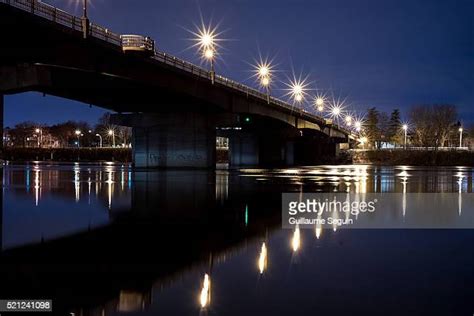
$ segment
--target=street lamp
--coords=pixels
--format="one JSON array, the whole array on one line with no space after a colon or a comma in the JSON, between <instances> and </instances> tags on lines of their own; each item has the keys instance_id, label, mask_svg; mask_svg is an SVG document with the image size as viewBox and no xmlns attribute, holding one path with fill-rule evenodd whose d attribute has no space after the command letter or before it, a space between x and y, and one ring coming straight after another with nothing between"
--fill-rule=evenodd
<instances>
[{"instance_id":1,"label":"street lamp","mask_svg":"<svg viewBox=\"0 0 474 316\"><path fill-rule=\"evenodd\" d=\"M407 137L408 125L406 124L404 124L402 128L403 128L404 132L404 147L406 151L407 145Z\"/></svg>"},{"instance_id":2,"label":"street lamp","mask_svg":"<svg viewBox=\"0 0 474 316\"><path fill-rule=\"evenodd\" d=\"M261 78L261 85L265 88L267 97L267 103L270 104L270 79L267 75L266 77Z\"/></svg>"},{"instance_id":3,"label":"street lamp","mask_svg":"<svg viewBox=\"0 0 474 316\"><path fill-rule=\"evenodd\" d=\"M284 83L287 87L285 96L287 96L292 99L293 99L293 103L296 105L295 103L303 103L308 94L308 88L310 84L310 82L308 82L308 76L304 77L299 76L301 77L297 78L293 73L293 79L289 78L289 82L288 83Z\"/></svg>"},{"instance_id":4,"label":"street lamp","mask_svg":"<svg viewBox=\"0 0 474 316\"><path fill-rule=\"evenodd\" d=\"M295 83L292 87L292 93L294 97L294 100L299 103L303 101L303 90L304 90L303 86L299 83Z\"/></svg>"},{"instance_id":5,"label":"street lamp","mask_svg":"<svg viewBox=\"0 0 474 316\"><path fill-rule=\"evenodd\" d=\"M315 104L317 108L318 111L321 112L324 110L324 105L325 101L324 98L320 97L317 97L315 100Z\"/></svg>"},{"instance_id":6,"label":"street lamp","mask_svg":"<svg viewBox=\"0 0 474 316\"><path fill-rule=\"evenodd\" d=\"M79 149L80 147L80 137L82 134L83 133L79 130L77 130L76 129L75 134L77 137L77 145Z\"/></svg>"},{"instance_id":7,"label":"street lamp","mask_svg":"<svg viewBox=\"0 0 474 316\"><path fill-rule=\"evenodd\" d=\"M94 135L97 137L99 137L100 144L99 142L100 145L100 148L104 147L103 146L103 140L101 135L99 134Z\"/></svg>"},{"instance_id":8,"label":"street lamp","mask_svg":"<svg viewBox=\"0 0 474 316\"><path fill-rule=\"evenodd\" d=\"M112 129L111 128L108 132L108 135L112 137L113 143L113 147L115 147L115 131Z\"/></svg>"},{"instance_id":9,"label":"street lamp","mask_svg":"<svg viewBox=\"0 0 474 316\"><path fill-rule=\"evenodd\" d=\"M215 59L217 42L216 37L215 30L212 30L209 26L207 29L204 25L201 30L198 31L198 33L194 33L197 37L198 46L202 52L203 56L205 60L209 61L211 66L210 73L212 84L214 84L215 80L215 68L214 63Z\"/></svg>"},{"instance_id":10,"label":"street lamp","mask_svg":"<svg viewBox=\"0 0 474 316\"><path fill-rule=\"evenodd\" d=\"M271 73L271 67L268 63L262 62L256 67L257 69L257 76L260 80L260 85L265 89L267 97L267 103L270 103L270 93Z\"/></svg>"},{"instance_id":11,"label":"street lamp","mask_svg":"<svg viewBox=\"0 0 474 316\"><path fill-rule=\"evenodd\" d=\"M352 124L352 117L350 115L346 115L345 120L347 126L351 126Z\"/></svg>"},{"instance_id":12,"label":"street lamp","mask_svg":"<svg viewBox=\"0 0 474 316\"><path fill-rule=\"evenodd\" d=\"M355 128L357 132L360 132L362 127L362 122L360 121L356 121L354 124Z\"/></svg>"},{"instance_id":13,"label":"street lamp","mask_svg":"<svg viewBox=\"0 0 474 316\"><path fill-rule=\"evenodd\" d=\"M42 129L38 128L36 128L35 131L36 134L39 134L38 139L38 147L41 148L42 146Z\"/></svg>"},{"instance_id":14,"label":"street lamp","mask_svg":"<svg viewBox=\"0 0 474 316\"><path fill-rule=\"evenodd\" d=\"M337 124L339 124L339 117L340 117L342 112L342 108L338 105L334 105L332 108L330 113L332 118L336 120Z\"/></svg>"},{"instance_id":15,"label":"street lamp","mask_svg":"<svg viewBox=\"0 0 474 316\"><path fill-rule=\"evenodd\" d=\"M463 132L463 128L461 128L463 127L459 128L460 137L459 141L460 139L459 145L460 149L462 148L462 144Z\"/></svg>"},{"instance_id":16,"label":"street lamp","mask_svg":"<svg viewBox=\"0 0 474 316\"><path fill-rule=\"evenodd\" d=\"M211 68L210 72L212 85L215 81L215 68L214 64L215 52L213 47L209 47L205 49L204 54L204 58L210 62Z\"/></svg>"}]
</instances>

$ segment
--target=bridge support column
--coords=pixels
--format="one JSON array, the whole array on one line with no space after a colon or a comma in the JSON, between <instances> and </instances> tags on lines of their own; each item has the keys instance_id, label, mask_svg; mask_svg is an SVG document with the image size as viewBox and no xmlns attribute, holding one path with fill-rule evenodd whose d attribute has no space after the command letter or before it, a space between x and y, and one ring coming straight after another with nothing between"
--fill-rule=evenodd
<instances>
[{"instance_id":1,"label":"bridge support column","mask_svg":"<svg viewBox=\"0 0 474 316\"><path fill-rule=\"evenodd\" d=\"M255 136L250 133L240 133L236 132L229 136L229 163L231 167L256 166L259 164L259 147L258 140Z\"/></svg>"},{"instance_id":2,"label":"bridge support column","mask_svg":"<svg viewBox=\"0 0 474 316\"><path fill-rule=\"evenodd\" d=\"M272 167L273 166L286 166L294 164L294 142L281 137L275 134L253 132L251 131L235 131L229 135L229 154L230 166L236 168L250 166Z\"/></svg>"},{"instance_id":3,"label":"bridge support column","mask_svg":"<svg viewBox=\"0 0 474 316\"><path fill-rule=\"evenodd\" d=\"M216 134L214 121L205 114L187 112L185 113L143 114L137 115L133 115L131 120L127 118L128 124L123 125L133 126L133 153L134 165L139 168L215 168L216 160Z\"/></svg>"},{"instance_id":4,"label":"bridge support column","mask_svg":"<svg viewBox=\"0 0 474 316\"><path fill-rule=\"evenodd\" d=\"M334 161L337 156L337 152L338 144L334 143L328 138L327 139L310 135L304 135L296 140L295 147L295 154L294 156L296 165L314 165L334 162Z\"/></svg>"}]
</instances>

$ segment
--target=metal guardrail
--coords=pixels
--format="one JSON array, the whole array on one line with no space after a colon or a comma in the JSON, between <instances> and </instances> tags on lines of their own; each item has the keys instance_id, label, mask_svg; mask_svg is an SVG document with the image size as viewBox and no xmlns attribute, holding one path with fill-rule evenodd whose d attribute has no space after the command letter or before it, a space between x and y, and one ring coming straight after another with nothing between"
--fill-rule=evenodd
<instances>
[{"instance_id":1,"label":"metal guardrail","mask_svg":"<svg viewBox=\"0 0 474 316\"><path fill-rule=\"evenodd\" d=\"M123 51L138 51L149 52L153 55L155 50L154 44L154 40L149 37L147 37L139 35L121 35L122 44L121 42L121 44Z\"/></svg>"},{"instance_id":2,"label":"metal guardrail","mask_svg":"<svg viewBox=\"0 0 474 316\"><path fill-rule=\"evenodd\" d=\"M51 21L81 32L83 27L81 18L77 17L57 8L37 0L0 0L0 2L20 9ZM153 48L154 52L152 58L166 64L191 73L205 79L211 80L211 75L209 71L191 63L157 50ZM127 45L132 44L129 39L129 35L120 35L93 23L90 23L90 35L96 38L120 47L123 49L123 43ZM267 103L267 95L255 89L222 76L216 75L215 82L219 84L239 91L244 93L248 96L252 96L261 100ZM304 117L333 126L343 132L350 134L351 132L332 123L328 124L327 120L323 118L304 111L295 109L293 106L275 97L270 97L270 103L294 112L302 117ZM141 37L145 39L148 37Z\"/></svg>"}]
</instances>

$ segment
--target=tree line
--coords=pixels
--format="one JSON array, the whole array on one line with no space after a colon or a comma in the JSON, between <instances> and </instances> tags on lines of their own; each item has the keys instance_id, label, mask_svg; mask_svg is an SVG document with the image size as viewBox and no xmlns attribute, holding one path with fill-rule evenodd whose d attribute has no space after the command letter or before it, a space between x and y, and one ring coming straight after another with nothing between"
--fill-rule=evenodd
<instances>
[{"instance_id":1,"label":"tree line","mask_svg":"<svg viewBox=\"0 0 474 316\"><path fill-rule=\"evenodd\" d=\"M368 109L363 131L362 136L366 137L369 148L379 149L388 144L395 147L401 147L405 145L405 129L402 127L406 126L407 145L417 147L431 147L435 148L444 147L456 147L460 145L460 133L463 133L463 146L467 146L471 142L474 135L474 128L462 126L459 117L456 106L448 104L436 104L432 105L417 105L413 106L409 109L406 121L402 121L401 114L399 109L395 109L389 114L374 107Z\"/></svg>"},{"instance_id":2,"label":"tree line","mask_svg":"<svg viewBox=\"0 0 474 316\"><path fill-rule=\"evenodd\" d=\"M72 120L52 125L47 125L29 121L19 123L12 127L8 127L4 129L4 145L11 147L55 147L59 148L72 147L98 147L101 145L104 147L112 147L114 142L117 147L129 146L131 142L131 137L132 133L131 128L120 126L110 124L110 113L106 113L98 120L97 124L93 125L83 121L76 121Z\"/></svg>"}]
</instances>

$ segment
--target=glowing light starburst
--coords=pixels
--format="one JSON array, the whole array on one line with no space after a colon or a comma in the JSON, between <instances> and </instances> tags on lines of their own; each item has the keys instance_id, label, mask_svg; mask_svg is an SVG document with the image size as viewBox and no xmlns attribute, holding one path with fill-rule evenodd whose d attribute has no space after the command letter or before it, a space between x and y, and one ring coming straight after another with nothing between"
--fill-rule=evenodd
<instances>
[{"instance_id":1,"label":"glowing light starburst","mask_svg":"<svg viewBox=\"0 0 474 316\"><path fill-rule=\"evenodd\" d=\"M288 83L285 83L286 87L285 92L286 90L285 96L289 97L296 103L302 103L308 96L309 89L310 83L308 80L308 76L304 77L304 78L300 75L297 79L295 75L293 75L293 79L290 79Z\"/></svg>"},{"instance_id":2,"label":"glowing light starburst","mask_svg":"<svg viewBox=\"0 0 474 316\"><path fill-rule=\"evenodd\" d=\"M354 130L358 133L362 132L363 131L363 127L365 123L364 118L358 117L356 117L354 121Z\"/></svg>"},{"instance_id":3,"label":"glowing light starburst","mask_svg":"<svg viewBox=\"0 0 474 316\"><path fill-rule=\"evenodd\" d=\"M256 62L253 66L254 70L254 74L253 76L258 82L261 86L265 88L269 86L272 80L273 73L274 67L272 64L272 62L267 59L264 60L260 59L260 61Z\"/></svg>"},{"instance_id":4,"label":"glowing light starburst","mask_svg":"<svg viewBox=\"0 0 474 316\"><path fill-rule=\"evenodd\" d=\"M322 111L323 113L327 100L326 102L326 97L324 94L318 93L314 98L314 105L317 111L321 113Z\"/></svg>"},{"instance_id":5,"label":"glowing light starburst","mask_svg":"<svg viewBox=\"0 0 474 316\"><path fill-rule=\"evenodd\" d=\"M273 83L273 79L275 70L273 60L268 58L269 57L263 58L259 50L258 59L255 59L253 64L251 64L252 70L252 76L256 81L259 86L264 89L267 97L267 101L269 104L271 100L270 96L271 84Z\"/></svg>"},{"instance_id":6,"label":"glowing light starburst","mask_svg":"<svg viewBox=\"0 0 474 316\"><path fill-rule=\"evenodd\" d=\"M354 123L354 114L349 112L348 112L344 114L344 120L346 127L352 127Z\"/></svg>"},{"instance_id":7,"label":"glowing light starburst","mask_svg":"<svg viewBox=\"0 0 474 316\"><path fill-rule=\"evenodd\" d=\"M257 83L259 85L267 90L273 81L275 70L274 60L267 57L263 58L259 50L258 55L258 59L255 59L253 63L249 65L252 67L252 74L251 76Z\"/></svg>"},{"instance_id":8,"label":"glowing light starburst","mask_svg":"<svg viewBox=\"0 0 474 316\"><path fill-rule=\"evenodd\" d=\"M196 31L188 31L195 36L191 39L194 43L191 47L197 47L201 51L206 51L207 49L211 49L215 50L217 48L221 47L220 43L222 40L220 37L221 33L217 31L217 26L205 25L203 21L201 25Z\"/></svg>"},{"instance_id":9,"label":"glowing light starburst","mask_svg":"<svg viewBox=\"0 0 474 316\"><path fill-rule=\"evenodd\" d=\"M329 115L331 119L335 120L338 125L340 120L344 115L344 114L346 106L346 99L341 99L340 97L336 98L333 97L332 100L329 105L328 112Z\"/></svg>"},{"instance_id":10,"label":"glowing light starburst","mask_svg":"<svg viewBox=\"0 0 474 316\"><path fill-rule=\"evenodd\" d=\"M355 132L360 133L364 130L363 129L365 122L365 115L362 115L357 113L353 113L353 122L352 127Z\"/></svg>"},{"instance_id":11,"label":"glowing light starburst","mask_svg":"<svg viewBox=\"0 0 474 316\"><path fill-rule=\"evenodd\" d=\"M208 48L203 52L203 56L204 58L209 60L214 58L214 49L212 48Z\"/></svg>"},{"instance_id":12,"label":"glowing light starburst","mask_svg":"<svg viewBox=\"0 0 474 316\"><path fill-rule=\"evenodd\" d=\"M212 22L206 23L201 14L201 21L200 25L195 25L195 30L185 29L189 33L193 36L187 39L193 43L187 49L196 49L199 56L203 61L210 62L212 67L214 62L219 56L219 52L222 48L221 43L226 40L221 37L224 32L218 31L219 27L219 24L213 25Z\"/></svg>"}]
</instances>

